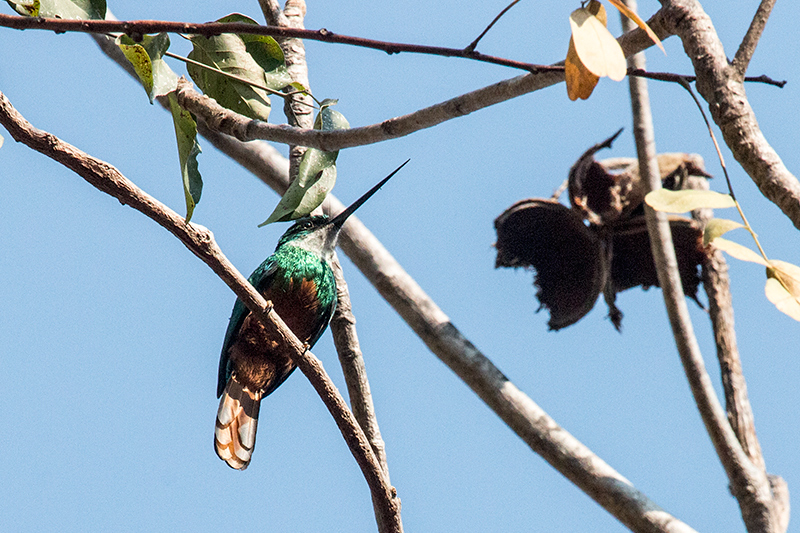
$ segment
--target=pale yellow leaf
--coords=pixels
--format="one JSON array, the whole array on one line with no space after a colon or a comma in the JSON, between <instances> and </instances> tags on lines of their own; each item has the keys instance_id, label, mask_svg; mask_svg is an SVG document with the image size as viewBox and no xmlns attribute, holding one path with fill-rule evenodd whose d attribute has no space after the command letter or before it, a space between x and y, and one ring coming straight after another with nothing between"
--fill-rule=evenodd
<instances>
[{"instance_id":1,"label":"pale yellow leaf","mask_svg":"<svg viewBox=\"0 0 800 533\"><path fill-rule=\"evenodd\" d=\"M623 2L619 0L608 0L613 5L628 18L635 22L662 51L666 56L666 52L662 43L658 37L648 25L633 11Z\"/></svg>"},{"instance_id":2,"label":"pale yellow leaf","mask_svg":"<svg viewBox=\"0 0 800 533\"><path fill-rule=\"evenodd\" d=\"M790 263L778 260L772 260L770 262L774 276L778 278L789 292L795 297L800 297L800 267ZM768 276L770 276L770 271L768 271Z\"/></svg>"},{"instance_id":3,"label":"pale yellow leaf","mask_svg":"<svg viewBox=\"0 0 800 533\"><path fill-rule=\"evenodd\" d=\"M704 231L704 245L706 245L710 242L731 230L744 227L743 225L733 220L713 218L714 219L709 220Z\"/></svg>"},{"instance_id":4,"label":"pale yellow leaf","mask_svg":"<svg viewBox=\"0 0 800 533\"><path fill-rule=\"evenodd\" d=\"M649 193L645 197L645 202L655 210L676 213L681 213L703 208L722 208L733 207L736 205L730 195L719 193L714 191L694 190L689 190L673 191L666 189L660 189Z\"/></svg>"},{"instance_id":5,"label":"pale yellow leaf","mask_svg":"<svg viewBox=\"0 0 800 533\"><path fill-rule=\"evenodd\" d=\"M769 265L763 257L751 249L732 241L720 237L719 236L710 243L717 248L727 253L731 256L740 260L757 263L765 266Z\"/></svg>"},{"instance_id":6,"label":"pale yellow leaf","mask_svg":"<svg viewBox=\"0 0 800 533\"><path fill-rule=\"evenodd\" d=\"M769 301L774 304L777 309L797 321L800 321L800 298L789 293L783 285L776 278L768 278L765 287L765 294Z\"/></svg>"},{"instance_id":7,"label":"pale yellow leaf","mask_svg":"<svg viewBox=\"0 0 800 533\"><path fill-rule=\"evenodd\" d=\"M620 81L626 76L627 70L626 60L619 44L600 19L600 15L595 16L588 8L579 8L570 14L570 22L575 50L582 63L590 72L599 77L607 76L613 80ZM604 15L604 10L601 5L600 8Z\"/></svg>"}]
</instances>

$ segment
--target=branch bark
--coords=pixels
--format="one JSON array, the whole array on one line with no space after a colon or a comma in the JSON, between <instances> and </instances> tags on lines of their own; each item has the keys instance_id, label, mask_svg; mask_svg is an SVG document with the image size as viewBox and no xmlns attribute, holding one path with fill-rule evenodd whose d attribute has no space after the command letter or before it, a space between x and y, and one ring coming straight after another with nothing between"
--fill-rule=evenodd
<instances>
[{"instance_id":1,"label":"branch bark","mask_svg":"<svg viewBox=\"0 0 800 533\"><path fill-rule=\"evenodd\" d=\"M728 62L724 49L710 19L697 0L660 0L662 5L663 21L669 32L679 35L687 55L692 61L697 78L697 90L708 103L713 120L722 132L725 141L736 159L756 184L764 196L777 205L796 227L800 230L800 182L786 167L760 130L754 113L747 99L740 75L736 68Z\"/></svg>"},{"instance_id":2,"label":"branch bark","mask_svg":"<svg viewBox=\"0 0 800 533\"><path fill-rule=\"evenodd\" d=\"M365 364L355 326L356 320L353 312L347 284L344 277L341 265L338 259L332 263L338 295L338 303L336 311L331 321L330 327L347 386L353 413L368 439L387 480L390 480L385 445L377 421Z\"/></svg>"},{"instance_id":3,"label":"branch bark","mask_svg":"<svg viewBox=\"0 0 800 533\"><path fill-rule=\"evenodd\" d=\"M748 67L775 3L775 0L762 0L746 33L737 51L732 63L739 77L743 79Z\"/></svg>"},{"instance_id":4,"label":"branch bark","mask_svg":"<svg viewBox=\"0 0 800 533\"><path fill-rule=\"evenodd\" d=\"M376 508L380 510L379 521L383 531L402 533L402 524L400 520L400 503L394 488L389 485L366 437L341 396L319 362L294 335L268 303L247 281L226 258L215 242L212 232L199 225L185 222L184 218L140 189L111 165L87 154L51 134L35 128L15 110L4 94L0 92L0 122L14 139L51 158L72 170L98 189L141 212L173 234L193 253L211 268L236 294L264 325L275 339L292 354L292 358L310 381L332 415L367 482Z\"/></svg>"}]
</instances>

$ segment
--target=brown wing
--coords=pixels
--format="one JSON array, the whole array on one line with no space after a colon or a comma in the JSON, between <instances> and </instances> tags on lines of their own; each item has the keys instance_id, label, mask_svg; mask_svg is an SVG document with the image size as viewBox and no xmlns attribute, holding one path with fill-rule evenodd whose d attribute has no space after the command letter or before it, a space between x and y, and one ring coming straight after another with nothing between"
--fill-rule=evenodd
<instances>
[{"instance_id":1,"label":"brown wing","mask_svg":"<svg viewBox=\"0 0 800 533\"><path fill-rule=\"evenodd\" d=\"M549 309L551 317L548 323L550 328L556 330L575 323L592 309L605 280L605 276L600 259L601 248L599 240L583 223L578 214L556 201L540 199L528 199L515 203L495 220L497 235L496 247L497 251L496 267L532 267L536 270L535 281L537 295L542 307Z\"/></svg>"}]
</instances>

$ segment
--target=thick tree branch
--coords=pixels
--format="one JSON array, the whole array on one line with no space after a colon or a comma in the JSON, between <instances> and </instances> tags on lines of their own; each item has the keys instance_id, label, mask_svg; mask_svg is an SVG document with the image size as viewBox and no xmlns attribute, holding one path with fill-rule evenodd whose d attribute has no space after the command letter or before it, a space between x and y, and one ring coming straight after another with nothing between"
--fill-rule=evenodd
<instances>
[{"instance_id":1,"label":"thick tree branch","mask_svg":"<svg viewBox=\"0 0 800 533\"><path fill-rule=\"evenodd\" d=\"M759 127L754 113L747 99L741 78L736 70L728 61L723 47L710 19L696 0L660 0L665 23L671 32L680 36L686 53L693 63L697 78L696 87L708 104L713 119L721 131L727 145L737 160L766 197L780 208L796 227L800 230L800 183L794 175L790 173L778 155L765 138Z\"/></svg>"},{"instance_id":2,"label":"thick tree branch","mask_svg":"<svg viewBox=\"0 0 800 533\"><path fill-rule=\"evenodd\" d=\"M317 391L334 419L368 483L373 500L380 503L381 519L387 527L382 531L403 532L399 513L400 503L394 488L389 485L366 437L320 363L292 333L269 304L247 281L227 259L217 245L210 230L198 225L185 222L184 218L137 187L110 164L94 158L51 134L37 129L25 120L13 107L4 94L0 93L0 122L14 139L51 158L77 173L93 186L141 212L173 234L191 251L211 268L236 294L264 325L272 336L292 354L292 358Z\"/></svg>"}]
</instances>

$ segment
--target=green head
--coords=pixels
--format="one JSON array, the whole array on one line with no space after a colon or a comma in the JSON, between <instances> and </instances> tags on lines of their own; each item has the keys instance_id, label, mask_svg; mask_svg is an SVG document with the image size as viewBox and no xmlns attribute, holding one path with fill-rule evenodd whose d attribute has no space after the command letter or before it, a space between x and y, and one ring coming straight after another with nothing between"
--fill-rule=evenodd
<instances>
[{"instance_id":1,"label":"green head","mask_svg":"<svg viewBox=\"0 0 800 533\"><path fill-rule=\"evenodd\" d=\"M329 261L333 254L340 231L348 217L362 205L396 173L408 162L408 160L390 174L343 211L332 219L325 215L306 217L299 220L288 229L279 240L277 248L286 245L299 247L307 250Z\"/></svg>"}]
</instances>

